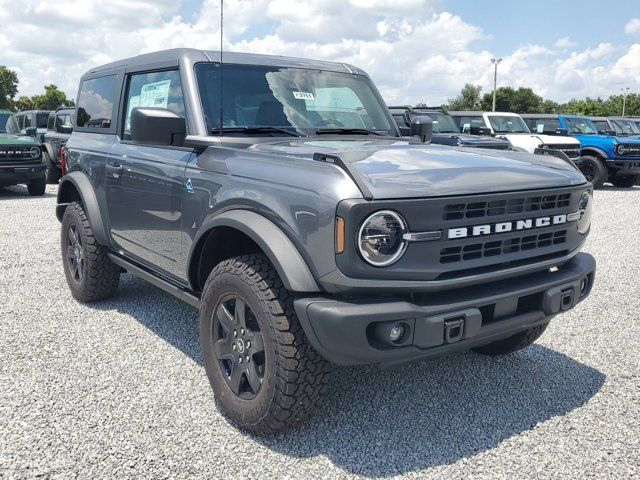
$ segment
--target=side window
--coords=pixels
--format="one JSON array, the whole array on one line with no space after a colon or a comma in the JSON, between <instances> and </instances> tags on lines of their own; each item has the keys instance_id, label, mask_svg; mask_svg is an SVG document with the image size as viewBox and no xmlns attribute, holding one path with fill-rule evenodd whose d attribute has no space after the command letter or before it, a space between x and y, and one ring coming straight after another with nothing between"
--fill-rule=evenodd
<instances>
[{"instance_id":1,"label":"side window","mask_svg":"<svg viewBox=\"0 0 640 480\"><path fill-rule=\"evenodd\" d=\"M184 117L185 113L184 102L179 71L177 70L171 70L167 71L163 71L131 75L129 79L125 107L125 113L124 130L122 134L122 140L130 140L131 136L130 127L131 111L136 107L156 107L165 108L175 113Z\"/></svg>"},{"instance_id":2,"label":"side window","mask_svg":"<svg viewBox=\"0 0 640 480\"><path fill-rule=\"evenodd\" d=\"M115 101L116 87L116 75L111 75L103 77L87 80L82 83L79 96L78 104L77 127L83 127L109 129L111 125L113 106Z\"/></svg>"},{"instance_id":3,"label":"side window","mask_svg":"<svg viewBox=\"0 0 640 480\"><path fill-rule=\"evenodd\" d=\"M52 114L48 116L47 127L48 130L52 130L54 129L55 119L56 118L55 114Z\"/></svg>"},{"instance_id":4,"label":"side window","mask_svg":"<svg viewBox=\"0 0 640 480\"><path fill-rule=\"evenodd\" d=\"M29 115L24 115L22 118L23 122L22 123L21 129L25 129L30 127L31 125L31 116Z\"/></svg>"},{"instance_id":5,"label":"side window","mask_svg":"<svg viewBox=\"0 0 640 480\"><path fill-rule=\"evenodd\" d=\"M36 114L36 124L37 128L47 128L47 121L49 114L47 113L40 113Z\"/></svg>"}]
</instances>

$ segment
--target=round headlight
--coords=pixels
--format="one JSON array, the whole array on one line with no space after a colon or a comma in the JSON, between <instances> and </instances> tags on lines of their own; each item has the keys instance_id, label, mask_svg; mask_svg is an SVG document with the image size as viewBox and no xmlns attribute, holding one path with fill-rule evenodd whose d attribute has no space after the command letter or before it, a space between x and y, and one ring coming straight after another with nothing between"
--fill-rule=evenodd
<instances>
[{"instance_id":1,"label":"round headlight","mask_svg":"<svg viewBox=\"0 0 640 480\"><path fill-rule=\"evenodd\" d=\"M577 222L577 228L580 234L586 234L589 230L591 222L592 212L593 206L593 202L591 194L587 191L582 194L579 201L578 208L581 215Z\"/></svg>"},{"instance_id":2,"label":"round headlight","mask_svg":"<svg viewBox=\"0 0 640 480\"><path fill-rule=\"evenodd\" d=\"M29 149L28 153L31 158L39 158L41 154L41 151L39 147L33 147Z\"/></svg>"},{"instance_id":3,"label":"round headlight","mask_svg":"<svg viewBox=\"0 0 640 480\"><path fill-rule=\"evenodd\" d=\"M403 239L403 235L406 231L406 222L400 215L395 212L388 210L383 210L370 215L363 223L359 231L358 238L358 248L363 259L373 266L382 267L390 265L397 261L403 254L407 247L407 242Z\"/></svg>"}]
</instances>

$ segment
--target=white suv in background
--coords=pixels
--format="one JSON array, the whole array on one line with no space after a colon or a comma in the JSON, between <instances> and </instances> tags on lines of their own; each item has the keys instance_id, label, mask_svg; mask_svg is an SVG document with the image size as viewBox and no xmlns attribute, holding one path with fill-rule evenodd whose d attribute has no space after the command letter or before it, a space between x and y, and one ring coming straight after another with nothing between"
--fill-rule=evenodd
<instances>
[{"instance_id":1,"label":"white suv in background","mask_svg":"<svg viewBox=\"0 0 640 480\"><path fill-rule=\"evenodd\" d=\"M525 122L518 114L506 112L457 111L449 112L454 119L458 127L462 133L472 133L472 127L488 127L494 137L507 140L512 144L514 150L524 151L534 153L537 148L544 148L563 151L571 160L577 160L580 156L580 143L576 138L566 135L566 131L559 130L551 134L539 132L531 132Z\"/></svg>"}]
</instances>

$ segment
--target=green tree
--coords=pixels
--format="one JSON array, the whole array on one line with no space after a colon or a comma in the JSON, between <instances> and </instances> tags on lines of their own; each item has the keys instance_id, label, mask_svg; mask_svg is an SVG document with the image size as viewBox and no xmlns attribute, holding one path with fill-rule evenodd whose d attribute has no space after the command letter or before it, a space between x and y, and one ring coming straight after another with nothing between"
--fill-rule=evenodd
<instances>
[{"instance_id":1,"label":"green tree","mask_svg":"<svg viewBox=\"0 0 640 480\"><path fill-rule=\"evenodd\" d=\"M514 91L511 103L511 111L518 113L536 113L540 112L542 108L543 98L535 93L531 88L525 87L521 87Z\"/></svg>"},{"instance_id":2,"label":"green tree","mask_svg":"<svg viewBox=\"0 0 640 480\"><path fill-rule=\"evenodd\" d=\"M499 87L496 91L496 111L508 112L512 111L512 105L515 94L515 90L511 87ZM493 103L493 92L485 93L482 99L481 106L483 110L491 111Z\"/></svg>"},{"instance_id":3,"label":"green tree","mask_svg":"<svg viewBox=\"0 0 640 480\"><path fill-rule=\"evenodd\" d=\"M14 102L14 109L19 112L19 111L30 110L35 109L34 104L31 98L26 96L21 96L16 100Z\"/></svg>"},{"instance_id":4,"label":"green tree","mask_svg":"<svg viewBox=\"0 0 640 480\"><path fill-rule=\"evenodd\" d=\"M33 104L33 108L45 110L53 110L61 106L73 106L74 102L67 98L66 94L58 89L56 85L50 84L52 85L46 85L44 94L40 95L36 95L31 98Z\"/></svg>"},{"instance_id":5,"label":"green tree","mask_svg":"<svg viewBox=\"0 0 640 480\"><path fill-rule=\"evenodd\" d=\"M0 66L0 108L13 108L13 100L18 91L18 84L19 82L17 73L9 69L5 66Z\"/></svg>"},{"instance_id":6,"label":"green tree","mask_svg":"<svg viewBox=\"0 0 640 480\"><path fill-rule=\"evenodd\" d=\"M448 100L446 107L449 110L480 110L481 108L480 93L483 87L467 83L462 89L459 95L454 98Z\"/></svg>"},{"instance_id":7,"label":"green tree","mask_svg":"<svg viewBox=\"0 0 640 480\"><path fill-rule=\"evenodd\" d=\"M558 113L559 111L559 104L556 102L552 100L547 99L542 102L540 108L540 112L549 114L554 113Z\"/></svg>"}]
</instances>

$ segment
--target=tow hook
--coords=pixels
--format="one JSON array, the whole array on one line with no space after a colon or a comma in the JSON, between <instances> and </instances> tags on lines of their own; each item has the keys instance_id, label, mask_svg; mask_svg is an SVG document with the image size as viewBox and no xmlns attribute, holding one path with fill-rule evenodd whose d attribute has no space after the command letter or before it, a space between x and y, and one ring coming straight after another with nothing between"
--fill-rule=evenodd
<instances>
[{"instance_id":1,"label":"tow hook","mask_svg":"<svg viewBox=\"0 0 640 480\"><path fill-rule=\"evenodd\" d=\"M462 339L464 332L464 318L457 318L455 319L445 320L444 325L444 341L447 343L454 343Z\"/></svg>"},{"instance_id":2,"label":"tow hook","mask_svg":"<svg viewBox=\"0 0 640 480\"><path fill-rule=\"evenodd\" d=\"M571 309L573 305L574 289L572 288L568 288L561 291L561 309L566 311L567 310Z\"/></svg>"}]
</instances>

